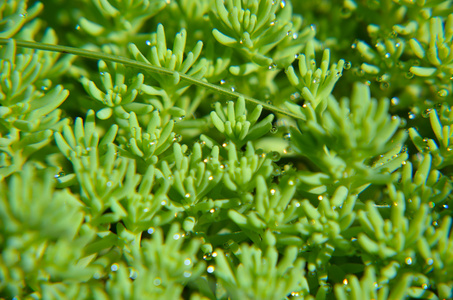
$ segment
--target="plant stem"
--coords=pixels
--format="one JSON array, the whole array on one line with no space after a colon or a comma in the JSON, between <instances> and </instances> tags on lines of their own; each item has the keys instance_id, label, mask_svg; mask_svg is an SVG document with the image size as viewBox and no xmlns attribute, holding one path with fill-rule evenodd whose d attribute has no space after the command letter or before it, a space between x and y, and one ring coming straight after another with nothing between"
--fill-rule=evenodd
<instances>
[{"instance_id":1,"label":"plant stem","mask_svg":"<svg viewBox=\"0 0 453 300\"><path fill-rule=\"evenodd\" d=\"M104 53L81 49L72 47L25 41L15 40L16 46L20 47L36 49L47 51L58 52L66 54L71 54L87 58L114 62L122 64L126 66L132 67L156 73L168 75L175 75L177 72L181 80L207 88L230 97L237 98L242 96L247 101L257 105L261 105L266 109L276 113L278 113L297 119L303 120L302 117L259 100L242 94L237 92L234 92L205 81L193 78L192 77L163 67L159 67L148 64L120 56L116 56ZM0 45L6 45L11 39L0 38Z\"/></svg>"}]
</instances>

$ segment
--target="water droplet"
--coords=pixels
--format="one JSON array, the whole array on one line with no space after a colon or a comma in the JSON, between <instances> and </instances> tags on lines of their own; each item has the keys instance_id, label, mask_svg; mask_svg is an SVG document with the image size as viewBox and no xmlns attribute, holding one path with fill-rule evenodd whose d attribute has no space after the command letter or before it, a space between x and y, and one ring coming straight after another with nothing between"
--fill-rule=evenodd
<instances>
[{"instance_id":1,"label":"water droplet","mask_svg":"<svg viewBox=\"0 0 453 300\"><path fill-rule=\"evenodd\" d=\"M119 269L119 267L118 263L115 263L111 265L111 269L114 273L115 272Z\"/></svg>"},{"instance_id":2,"label":"water droplet","mask_svg":"<svg viewBox=\"0 0 453 300\"><path fill-rule=\"evenodd\" d=\"M149 208L147 207L143 209L143 212L147 213L148 211L149 213Z\"/></svg>"},{"instance_id":3,"label":"water droplet","mask_svg":"<svg viewBox=\"0 0 453 300\"><path fill-rule=\"evenodd\" d=\"M274 26L276 22L274 21L273 20L270 24L270 26Z\"/></svg>"},{"instance_id":4,"label":"water droplet","mask_svg":"<svg viewBox=\"0 0 453 300\"><path fill-rule=\"evenodd\" d=\"M407 257L405 260L405 262L407 265L411 265L412 263L413 262L411 257Z\"/></svg>"},{"instance_id":5,"label":"water droplet","mask_svg":"<svg viewBox=\"0 0 453 300\"><path fill-rule=\"evenodd\" d=\"M356 45L358 44L354 43L352 45L351 43L351 48L354 49L358 46Z\"/></svg>"},{"instance_id":6,"label":"water droplet","mask_svg":"<svg viewBox=\"0 0 453 300\"><path fill-rule=\"evenodd\" d=\"M294 40L298 38L298 33L293 33L292 37ZM297 57L296 56L296 58L297 58Z\"/></svg>"},{"instance_id":7,"label":"water droplet","mask_svg":"<svg viewBox=\"0 0 453 300\"><path fill-rule=\"evenodd\" d=\"M387 82L382 82L380 85L380 89L383 90L385 90L389 88L390 84Z\"/></svg>"},{"instance_id":8,"label":"water droplet","mask_svg":"<svg viewBox=\"0 0 453 300\"><path fill-rule=\"evenodd\" d=\"M319 195L318 198L319 201L322 201L323 200L323 196L321 195Z\"/></svg>"},{"instance_id":9,"label":"water droplet","mask_svg":"<svg viewBox=\"0 0 453 300\"><path fill-rule=\"evenodd\" d=\"M432 201L431 201L428 203L430 208L434 208L435 207L435 203Z\"/></svg>"},{"instance_id":10,"label":"water droplet","mask_svg":"<svg viewBox=\"0 0 453 300\"><path fill-rule=\"evenodd\" d=\"M352 65L350 61L346 61L344 64L344 69L346 70L350 69Z\"/></svg>"},{"instance_id":11,"label":"water droplet","mask_svg":"<svg viewBox=\"0 0 453 300\"><path fill-rule=\"evenodd\" d=\"M270 64L272 65L269 65L268 69L271 70L278 68L276 67L278 66L274 63Z\"/></svg>"},{"instance_id":12,"label":"water droplet","mask_svg":"<svg viewBox=\"0 0 453 300\"><path fill-rule=\"evenodd\" d=\"M384 58L390 58L391 56L391 54L390 53L386 53L384 56L386 57Z\"/></svg>"},{"instance_id":13,"label":"water droplet","mask_svg":"<svg viewBox=\"0 0 453 300\"><path fill-rule=\"evenodd\" d=\"M180 121L181 121L185 119L185 115L183 115L178 118Z\"/></svg>"},{"instance_id":14,"label":"water droplet","mask_svg":"<svg viewBox=\"0 0 453 300\"><path fill-rule=\"evenodd\" d=\"M214 213L215 212L215 208L211 208L213 209L210 209L210 213Z\"/></svg>"},{"instance_id":15,"label":"water droplet","mask_svg":"<svg viewBox=\"0 0 453 300\"><path fill-rule=\"evenodd\" d=\"M427 266L428 265L432 265L434 261L433 260L432 258L427 258L426 261Z\"/></svg>"},{"instance_id":16,"label":"water droplet","mask_svg":"<svg viewBox=\"0 0 453 300\"><path fill-rule=\"evenodd\" d=\"M291 133L286 133L283 135L283 139L288 140L288 141L291 140Z\"/></svg>"},{"instance_id":17,"label":"water droplet","mask_svg":"<svg viewBox=\"0 0 453 300\"><path fill-rule=\"evenodd\" d=\"M412 112L408 112L408 116L410 120L411 120L415 119L416 115Z\"/></svg>"},{"instance_id":18,"label":"water droplet","mask_svg":"<svg viewBox=\"0 0 453 300\"><path fill-rule=\"evenodd\" d=\"M427 109L422 112L422 115L424 118L428 118L430 113L431 113L432 110L433 109L429 108Z\"/></svg>"},{"instance_id":19,"label":"water droplet","mask_svg":"<svg viewBox=\"0 0 453 300\"><path fill-rule=\"evenodd\" d=\"M301 96L299 92L296 92L292 94L291 93L290 100L295 100L300 98Z\"/></svg>"},{"instance_id":20,"label":"water droplet","mask_svg":"<svg viewBox=\"0 0 453 300\"><path fill-rule=\"evenodd\" d=\"M285 8L286 4L285 0L281 0L280 5L280 6L282 9Z\"/></svg>"},{"instance_id":21,"label":"water droplet","mask_svg":"<svg viewBox=\"0 0 453 300\"><path fill-rule=\"evenodd\" d=\"M316 25L315 24L311 24L310 27L310 28L312 31L316 31Z\"/></svg>"},{"instance_id":22,"label":"water droplet","mask_svg":"<svg viewBox=\"0 0 453 300\"><path fill-rule=\"evenodd\" d=\"M234 92L235 92L235 88L233 87L231 87L231 91Z\"/></svg>"},{"instance_id":23,"label":"water droplet","mask_svg":"<svg viewBox=\"0 0 453 300\"><path fill-rule=\"evenodd\" d=\"M25 18L26 18L28 14L26 13L28 12L23 12L25 13L21 13L20 16L20 17Z\"/></svg>"},{"instance_id":24,"label":"water droplet","mask_svg":"<svg viewBox=\"0 0 453 300\"><path fill-rule=\"evenodd\" d=\"M282 155L278 152L276 151L272 151L268 154L271 159L271 160L276 161L280 160L281 156Z\"/></svg>"},{"instance_id":25,"label":"water droplet","mask_svg":"<svg viewBox=\"0 0 453 300\"><path fill-rule=\"evenodd\" d=\"M271 189L270 192L271 195L275 195L276 191L275 189Z\"/></svg>"},{"instance_id":26,"label":"water droplet","mask_svg":"<svg viewBox=\"0 0 453 300\"><path fill-rule=\"evenodd\" d=\"M42 87L41 85L41 90L46 91L50 88L47 86L43 85Z\"/></svg>"},{"instance_id":27,"label":"water droplet","mask_svg":"<svg viewBox=\"0 0 453 300\"><path fill-rule=\"evenodd\" d=\"M78 23L75 27L76 30L80 30L80 28L81 28L79 24Z\"/></svg>"},{"instance_id":28,"label":"water droplet","mask_svg":"<svg viewBox=\"0 0 453 300\"><path fill-rule=\"evenodd\" d=\"M448 90L444 89L442 89L438 91L438 96L440 97L444 97L448 96L449 93Z\"/></svg>"},{"instance_id":29,"label":"water droplet","mask_svg":"<svg viewBox=\"0 0 453 300\"><path fill-rule=\"evenodd\" d=\"M157 286L161 285L162 282L160 277L156 277L153 282L154 285Z\"/></svg>"},{"instance_id":30,"label":"water droplet","mask_svg":"<svg viewBox=\"0 0 453 300\"><path fill-rule=\"evenodd\" d=\"M369 80L365 81L365 84L368 86L372 85L371 84L371 82L372 81Z\"/></svg>"},{"instance_id":31,"label":"water droplet","mask_svg":"<svg viewBox=\"0 0 453 300\"><path fill-rule=\"evenodd\" d=\"M58 174L54 175L54 178L59 178L65 176L65 173L62 171L61 170Z\"/></svg>"},{"instance_id":32,"label":"water droplet","mask_svg":"<svg viewBox=\"0 0 453 300\"><path fill-rule=\"evenodd\" d=\"M448 209L449 208L448 204L445 204L441 206L445 209Z\"/></svg>"},{"instance_id":33,"label":"water droplet","mask_svg":"<svg viewBox=\"0 0 453 300\"><path fill-rule=\"evenodd\" d=\"M392 98L391 99L391 105L395 106L399 104L399 98L395 97L394 97Z\"/></svg>"},{"instance_id":34,"label":"water droplet","mask_svg":"<svg viewBox=\"0 0 453 300\"><path fill-rule=\"evenodd\" d=\"M162 207L163 206L167 204L167 201L166 200L162 200L161 203Z\"/></svg>"},{"instance_id":35,"label":"water droplet","mask_svg":"<svg viewBox=\"0 0 453 300\"><path fill-rule=\"evenodd\" d=\"M150 227L149 229L148 227L148 231L147 229L148 234L153 234L155 231L154 227Z\"/></svg>"},{"instance_id":36,"label":"water droplet","mask_svg":"<svg viewBox=\"0 0 453 300\"><path fill-rule=\"evenodd\" d=\"M301 205L297 200L294 205L296 206L294 207L300 207Z\"/></svg>"},{"instance_id":37,"label":"water droplet","mask_svg":"<svg viewBox=\"0 0 453 300\"><path fill-rule=\"evenodd\" d=\"M191 193L187 193L183 196L186 198L190 198L191 195L189 194Z\"/></svg>"},{"instance_id":38,"label":"water droplet","mask_svg":"<svg viewBox=\"0 0 453 300\"><path fill-rule=\"evenodd\" d=\"M405 76L407 79L411 79L415 76L414 75L413 73L409 71L409 72L406 73Z\"/></svg>"},{"instance_id":39,"label":"water droplet","mask_svg":"<svg viewBox=\"0 0 453 300\"><path fill-rule=\"evenodd\" d=\"M176 142L180 142L182 140L182 136L178 134L174 136L173 141Z\"/></svg>"},{"instance_id":40,"label":"water droplet","mask_svg":"<svg viewBox=\"0 0 453 300\"><path fill-rule=\"evenodd\" d=\"M396 48L399 48L400 47L400 43L398 41L395 45Z\"/></svg>"},{"instance_id":41,"label":"water droplet","mask_svg":"<svg viewBox=\"0 0 453 300\"><path fill-rule=\"evenodd\" d=\"M177 233L173 235L173 239L176 240L180 239L181 235L178 233Z\"/></svg>"},{"instance_id":42,"label":"water droplet","mask_svg":"<svg viewBox=\"0 0 453 300\"><path fill-rule=\"evenodd\" d=\"M278 132L278 128L274 126L274 128L273 126L270 130L270 133L274 134Z\"/></svg>"},{"instance_id":43,"label":"water droplet","mask_svg":"<svg viewBox=\"0 0 453 300\"><path fill-rule=\"evenodd\" d=\"M215 267L211 265L207 267L207 272L209 273L213 273L215 271Z\"/></svg>"},{"instance_id":44,"label":"water droplet","mask_svg":"<svg viewBox=\"0 0 453 300\"><path fill-rule=\"evenodd\" d=\"M287 31L286 35L289 36L293 35L292 34L292 31L288 30L290 31Z\"/></svg>"},{"instance_id":45,"label":"water droplet","mask_svg":"<svg viewBox=\"0 0 453 300\"><path fill-rule=\"evenodd\" d=\"M192 263L191 259L190 258L186 258L188 259L185 259L184 264L188 266Z\"/></svg>"},{"instance_id":46,"label":"water droplet","mask_svg":"<svg viewBox=\"0 0 453 300\"><path fill-rule=\"evenodd\" d=\"M428 284L424 283L422 285L422 289L426 290L427 288L428 290Z\"/></svg>"},{"instance_id":47,"label":"water droplet","mask_svg":"<svg viewBox=\"0 0 453 300\"><path fill-rule=\"evenodd\" d=\"M320 78L313 78L312 83L315 84L319 83L320 82Z\"/></svg>"},{"instance_id":48,"label":"water droplet","mask_svg":"<svg viewBox=\"0 0 453 300\"><path fill-rule=\"evenodd\" d=\"M217 257L217 252L213 252L212 255L212 257L215 257L213 258Z\"/></svg>"},{"instance_id":49,"label":"water droplet","mask_svg":"<svg viewBox=\"0 0 453 300\"><path fill-rule=\"evenodd\" d=\"M150 40L146 40L146 42L145 42L147 46L151 46L151 41Z\"/></svg>"},{"instance_id":50,"label":"water droplet","mask_svg":"<svg viewBox=\"0 0 453 300\"><path fill-rule=\"evenodd\" d=\"M130 268L129 270L130 274L129 272L129 278L133 279L134 281L138 276L138 272L132 268Z\"/></svg>"},{"instance_id":51,"label":"water droplet","mask_svg":"<svg viewBox=\"0 0 453 300\"><path fill-rule=\"evenodd\" d=\"M348 279L344 279L343 282L344 285L348 285Z\"/></svg>"},{"instance_id":52,"label":"water droplet","mask_svg":"<svg viewBox=\"0 0 453 300\"><path fill-rule=\"evenodd\" d=\"M210 181L211 181L215 178L213 176L209 176L208 179Z\"/></svg>"}]
</instances>

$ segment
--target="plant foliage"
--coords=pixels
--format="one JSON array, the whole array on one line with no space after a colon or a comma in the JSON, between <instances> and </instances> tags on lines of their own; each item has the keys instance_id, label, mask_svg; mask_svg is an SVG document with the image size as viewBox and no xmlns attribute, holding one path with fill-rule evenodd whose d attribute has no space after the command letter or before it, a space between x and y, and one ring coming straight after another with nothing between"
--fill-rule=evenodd
<instances>
[{"instance_id":1,"label":"plant foliage","mask_svg":"<svg viewBox=\"0 0 453 300\"><path fill-rule=\"evenodd\" d=\"M179 0L99 0L49 1L0 0L0 299L451 299L453 295L452 170L453 164L453 9L451 1L399 1Z\"/></svg>"}]
</instances>

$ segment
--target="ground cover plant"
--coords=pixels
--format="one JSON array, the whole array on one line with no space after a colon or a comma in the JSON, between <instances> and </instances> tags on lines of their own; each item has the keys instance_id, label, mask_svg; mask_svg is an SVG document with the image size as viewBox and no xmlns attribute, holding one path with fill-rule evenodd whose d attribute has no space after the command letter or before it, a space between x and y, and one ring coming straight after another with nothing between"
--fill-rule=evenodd
<instances>
[{"instance_id":1,"label":"ground cover plant","mask_svg":"<svg viewBox=\"0 0 453 300\"><path fill-rule=\"evenodd\" d=\"M449 299L453 297L452 177L453 173L453 14L452 1L426 0L319 0L315 1L263 0L48 0L42 1L0 0L0 298L7 299Z\"/></svg>"}]
</instances>

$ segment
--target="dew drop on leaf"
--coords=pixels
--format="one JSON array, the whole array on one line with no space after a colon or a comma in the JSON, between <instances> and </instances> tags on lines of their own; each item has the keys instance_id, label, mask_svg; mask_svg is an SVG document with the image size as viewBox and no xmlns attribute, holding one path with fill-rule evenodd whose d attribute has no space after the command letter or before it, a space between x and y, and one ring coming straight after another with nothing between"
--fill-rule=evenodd
<instances>
[{"instance_id":1,"label":"dew drop on leaf","mask_svg":"<svg viewBox=\"0 0 453 300\"><path fill-rule=\"evenodd\" d=\"M276 151L273 151L269 153L269 158L270 156L271 160L276 161L280 160L281 156L281 154L280 153Z\"/></svg>"},{"instance_id":2,"label":"dew drop on leaf","mask_svg":"<svg viewBox=\"0 0 453 300\"><path fill-rule=\"evenodd\" d=\"M118 270L119 268L119 267L118 263L115 263L111 265L111 270L114 272Z\"/></svg>"},{"instance_id":3,"label":"dew drop on leaf","mask_svg":"<svg viewBox=\"0 0 453 300\"><path fill-rule=\"evenodd\" d=\"M344 64L344 69L346 70L350 69L352 65L350 61L346 61Z\"/></svg>"},{"instance_id":4,"label":"dew drop on leaf","mask_svg":"<svg viewBox=\"0 0 453 300\"><path fill-rule=\"evenodd\" d=\"M61 170L58 174L54 175L54 178L59 178L65 176L65 173L62 171Z\"/></svg>"},{"instance_id":5,"label":"dew drop on leaf","mask_svg":"<svg viewBox=\"0 0 453 300\"><path fill-rule=\"evenodd\" d=\"M394 97L392 98L391 99L391 105L395 106L399 104L399 98L395 97Z\"/></svg>"},{"instance_id":6,"label":"dew drop on leaf","mask_svg":"<svg viewBox=\"0 0 453 300\"><path fill-rule=\"evenodd\" d=\"M156 277L153 282L154 285L157 286L161 285L162 282L160 277Z\"/></svg>"},{"instance_id":7,"label":"dew drop on leaf","mask_svg":"<svg viewBox=\"0 0 453 300\"><path fill-rule=\"evenodd\" d=\"M424 118L428 118L430 113L431 113L432 110L433 109L429 108L427 109L422 112L422 115Z\"/></svg>"},{"instance_id":8,"label":"dew drop on leaf","mask_svg":"<svg viewBox=\"0 0 453 300\"><path fill-rule=\"evenodd\" d=\"M411 79L415 76L414 75L413 73L409 71L409 72L406 73L405 76L407 79Z\"/></svg>"},{"instance_id":9,"label":"dew drop on leaf","mask_svg":"<svg viewBox=\"0 0 453 300\"><path fill-rule=\"evenodd\" d=\"M381 90L384 90L388 89L390 85L388 84L390 83L383 81L385 82L381 82L380 87Z\"/></svg>"},{"instance_id":10,"label":"dew drop on leaf","mask_svg":"<svg viewBox=\"0 0 453 300\"><path fill-rule=\"evenodd\" d=\"M444 97L448 96L449 93L448 90L444 89L442 89L438 91L438 96L440 97Z\"/></svg>"},{"instance_id":11,"label":"dew drop on leaf","mask_svg":"<svg viewBox=\"0 0 453 300\"><path fill-rule=\"evenodd\" d=\"M412 258L411 257L407 257L405 260L405 261L407 265L411 265L412 263Z\"/></svg>"}]
</instances>

